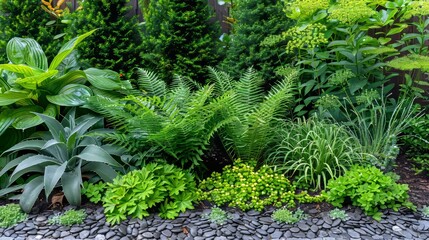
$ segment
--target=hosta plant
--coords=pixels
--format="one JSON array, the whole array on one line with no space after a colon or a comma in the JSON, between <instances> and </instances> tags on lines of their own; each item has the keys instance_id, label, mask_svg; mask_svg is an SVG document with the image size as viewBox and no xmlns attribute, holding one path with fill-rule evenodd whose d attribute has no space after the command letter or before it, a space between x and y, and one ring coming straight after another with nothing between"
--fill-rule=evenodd
<instances>
[{"instance_id":1,"label":"hosta plant","mask_svg":"<svg viewBox=\"0 0 429 240\"><path fill-rule=\"evenodd\" d=\"M8 42L6 49L7 55L10 63L0 65L0 136L10 127L21 130L27 129L42 124L43 120L39 116L33 113L42 113L49 116L55 117L59 116L61 106L64 107L79 106L84 104L89 96L93 95L95 90L99 95L101 91L119 90L127 87L120 81L119 74L109 70L103 70L92 68L81 71L77 63L76 54L74 50L80 42L92 34L94 30L77 37L64 44L58 53L49 65L46 56L39 44L34 39L15 37ZM85 85L88 81L92 87Z\"/></svg>"},{"instance_id":2,"label":"hosta plant","mask_svg":"<svg viewBox=\"0 0 429 240\"><path fill-rule=\"evenodd\" d=\"M13 153L18 152L22 153L16 158L9 162L0 172L0 176L12 170L9 181L9 185L13 184L19 177L32 173L32 179L24 185L22 194L19 198L22 209L29 213L40 194L43 189L47 200L55 187L61 187L67 200L71 205L78 206L81 202L81 192L82 178L84 174L88 176L100 176L105 182L112 181L117 175L115 168L120 169L122 165L116 161L109 153L111 146L107 145L102 145L97 136L97 130L90 129L103 121L101 117L86 115L76 118L74 108L65 115L64 119L60 122L49 116L41 114L37 114L44 122L49 131L37 133L32 137L21 142L8 149L5 153Z\"/></svg>"},{"instance_id":3,"label":"hosta plant","mask_svg":"<svg viewBox=\"0 0 429 240\"><path fill-rule=\"evenodd\" d=\"M382 215L381 209L392 209L396 211L401 207L406 207L411 209L415 209L415 207L409 200L408 189L408 185L396 183L393 177L385 174L375 167L354 166L351 170L349 170L341 177L329 181L327 186L326 193L327 201L336 207L342 207L350 201L353 206L361 207L367 215L372 216L375 220L380 220Z\"/></svg>"},{"instance_id":4,"label":"hosta plant","mask_svg":"<svg viewBox=\"0 0 429 240\"><path fill-rule=\"evenodd\" d=\"M141 219L145 217L149 216L149 211L154 209L158 210L160 218L172 219L178 216L180 212L184 212L188 209L193 209L193 203L197 200L196 185L193 175L172 165L166 164L151 163L138 170L132 171L123 176L119 176L111 183L107 183L107 191L102 199L107 222L114 224L119 223L129 217Z\"/></svg>"}]
</instances>

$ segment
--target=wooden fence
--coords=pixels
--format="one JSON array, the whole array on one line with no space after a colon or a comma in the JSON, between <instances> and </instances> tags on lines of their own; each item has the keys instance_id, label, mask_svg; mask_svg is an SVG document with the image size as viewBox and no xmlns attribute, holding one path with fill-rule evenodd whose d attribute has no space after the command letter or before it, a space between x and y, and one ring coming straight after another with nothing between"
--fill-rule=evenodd
<instances>
[{"instance_id":1,"label":"wooden fence","mask_svg":"<svg viewBox=\"0 0 429 240\"><path fill-rule=\"evenodd\" d=\"M209 4L212 8L214 10L215 14L214 20L220 21L222 32L225 33L229 32L230 28L229 24L225 22L226 17L229 15L229 10L227 6L225 5L219 5L217 1L218 0L208 0ZM130 0L129 3L132 7L128 15L130 16L137 15L140 21L143 21L143 15L138 0ZM69 10L74 11L77 7L78 9L78 0L66 0L65 2L69 3L70 6L71 4L71 9ZM59 0L53 0L54 4Z\"/></svg>"}]
</instances>

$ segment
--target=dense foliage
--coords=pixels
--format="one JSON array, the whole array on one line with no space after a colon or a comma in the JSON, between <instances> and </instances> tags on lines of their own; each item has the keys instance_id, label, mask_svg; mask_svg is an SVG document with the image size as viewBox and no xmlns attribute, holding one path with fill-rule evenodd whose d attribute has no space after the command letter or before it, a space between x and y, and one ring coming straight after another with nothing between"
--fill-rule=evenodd
<instances>
[{"instance_id":1,"label":"dense foliage","mask_svg":"<svg viewBox=\"0 0 429 240\"><path fill-rule=\"evenodd\" d=\"M229 36L225 59L221 63L221 70L227 72L237 79L246 70L251 67L260 72L263 78L266 82L271 84L276 81L281 79L281 76L276 75L276 70L281 66L290 62L291 57L283 53L285 51L280 47L273 47L261 44L267 35L279 34L291 27L292 21L287 18L283 10L283 5L281 1L273 0L237 0L234 4L230 11L232 19L232 32Z\"/></svg>"},{"instance_id":2,"label":"dense foliage","mask_svg":"<svg viewBox=\"0 0 429 240\"><path fill-rule=\"evenodd\" d=\"M3 228L8 228L17 224L27 219L28 215L21 210L19 205L17 204L6 204L8 205L0 206L0 227Z\"/></svg>"},{"instance_id":3,"label":"dense foliage","mask_svg":"<svg viewBox=\"0 0 429 240\"><path fill-rule=\"evenodd\" d=\"M203 84L208 76L208 71L207 66L216 66L220 59L220 33L218 23L211 21L212 13L207 1L203 0L155 0L150 2L149 7L145 15L145 19L142 58L143 56L143 66L148 69L158 72L164 80L171 81L174 74L189 77Z\"/></svg>"},{"instance_id":4,"label":"dense foliage","mask_svg":"<svg viewBox=\"0 0 429 240\"><path fill-rule=\"evenodd\" d=\"M110 146L102 145L101 141L97 138L96 131L97 124L103 124L101 117L86 115L76 118L74 108L65 115L64 119L60 122L49 116L41 114L37 114L42 120L49 131L38 133L31 137L15 145L6 151L6 153L22 152L19 156L8 163L0 172L0 176L13 169L13 173L10 175L9 186L22 176L31 173L34 177L24 184L22 193L19 198L21 207L25 212L30 212L33 206L38 199L41 192L44 188L47 200L55 187L61 186L67 200L71 205L78 206L81 204L81 184L83 175L101 177L105 182L112 181L117 175L115 169L121 170L121 164L114 159L109 153Z\"/></svg>"},{"instance_id":5,"label":"dense foliage","mask_svg":"<svg viewBox=\"0 0 429 240\"><path fill-rule=\"evenodd\" d=\"M404 130L404 135L402 139L401 139L406 148L408 157L413 161L414 165L414 170L418 173L424 172L427 173L429 172L429 124L429 115L425 114L420 118L415 118L411 119L408 128Z\"/></svg>"},{"instance_id":6,"label":"dense foliage","mask_svg":"<svg viewBox=\"0 0 429 240\"><path fill-rule=\"evenodd\" d=\"M274 148L274 152L269 157L267 162L271 165L275 166L276 170L284 172L291 177L295 176L296 183L305 188L310 187L314 189L321 190L326 186L329 179L336 178L342 175L350 166L359 162L363 159L362 148L357 139L351 136L344 127L334 124L324 122L316 118L311 119L287 123L279 135L283 136L282 142Z\"/></svg>"},{"instance_id":7,"label":"dense foliage","mask_svg":"<svg viewBox=\"0 0 429 240\"><path fill-rule=\"evenodd\" d=\"M41 8L41 2L32 0L8 0L6 1L0 1L0 63L7 63L8 61L5 50L7 42L14 37L33 38L44 48L49 59L53 57L57 53L61 46L60 40L55 40L54 36L61 33L61 28L55 25L47 26L46 24L51 20L51 16Z\"/></svg>"},{"instance_id":8,"label":"dense foliage","mask_svg":"<svg viewBox=\"0 0 429 240\"><path fill-rule=\"evenodd\" d=\"M84 68L94 67L103 69L106 68L123 74L129 77L133 69L141 64L140 52L141 50L141 30L136 16L129 17L128 14L130 10L129 0L105 0L101 1L80 1L81 8L72 13L67 16L67 20L71 21L66 29L67 37L71 38L73 36L78 35L98 28L92 41L84 42L80 48L80 61Z\"/></svg>"},{"instance_id":9,"label":"dense foliage","mask_svg":"<svg viewBox=\"0 0 429 240\"><path fill-rule=\"evenodd\" d=\"M228 122L228 118L221 115L223 109L228 106L230 95L225 95L213 98L214 87L209 85L202 87L195 91L191 90L191 83L184 78L177 77L172 85L168 85L155 74L146 70L140 69L139 85L142 92L137 91L133 94L115 101L107 98L94 98L89 102L89 106L96 111L104 115L117 129L117 133L108 135L106 139L120 145L136 156L131 165L138 168L146 161L151 161L160 158L182 167L194 170L198 168L202 171L202 156L207 148L211 138L222 126Z\"/></svg>"},{"instance_id":10,"label":"dense foliage","mask_svg":"<svg viewBox=\"0 0 429 240\"><path fill-rule=\"evenodd\" d=\"M107 221L113 224L117 224L124 220L129 216L140 219L149 216L149 210L156 208L159 212L160 217L168 219L173 219L178 216L180 212L184 212L188 209L193 209L193 202L197 200L196 189L196 184L193 177L189 172L179 169L173 165L165 164L150 163L139 170L135 170L117 178L111 183L107 183L107 190L102 200Z\"/></svg>"},{"instance_id":11,"label":"dense foliage","mask_svg":"<svg viewBox=\"0 0 429 240\"><path fill-rule=\"evenodd\" d=\"M269 148L273 143L273 137L278 131L279 119L285 117L293 102L293 99L296 81L299 73L296 69L291 69L283 78L283 80L272 86L271 90L266 94L263 87L264 81L257 72L250 67L241 77L238 81L234 81L227 73L211 69L211 82L213 82L215 87L215 93L218 97L229 93L231 97L223 114L233 118L233 121L224 126L220 134L222 142L228 151L232 159L239 158L245 161L255 160L261 162L266 155Z\"/></svg>"},{"instance_id":12,"label":"dense foliage","mask_svg":"<svg viewBox=\"0 0 429 240\"><path fill-rule=\"evenodd\" d=\"M396 179L390 175L385 174L375 167L354 166L351 170L347 171L344 175L334 180L330 180L327 186L327 192L326 193L327 201L336 207L341 207L345 204L349 204L349 202L354 206L361 207L365 213L377 220L381 219L382 214L381 210L386 209L392 209L396 211L401 207L405 207L413 209L415 208L412 203L408 201L408 185L396 183Z\"/></svg>"},{"instance_id":13,"label":"dense foliage","mask_svg":"<svg viewBox=\"0 0 429 240\"><path fill-rule=\"evenodd\" d=\"M287 178L280 174L276 173L265 164L259 169L255 170L255 164L244 163L240 160L236 160L233 166L226 166L221 173L213 172L212 176L202 181L199 186L199 200L209 200L220 206L225 205L233 207L237 207L243 210L255 209L261 211L266 206L272 205L280 207L286 204L291 207L295 207L295 200L302 202L317 202L324 199L320 196L311 197L305 192L300 195L295 195L295 186L291 184Z\"/></svg>"}]
</instances>

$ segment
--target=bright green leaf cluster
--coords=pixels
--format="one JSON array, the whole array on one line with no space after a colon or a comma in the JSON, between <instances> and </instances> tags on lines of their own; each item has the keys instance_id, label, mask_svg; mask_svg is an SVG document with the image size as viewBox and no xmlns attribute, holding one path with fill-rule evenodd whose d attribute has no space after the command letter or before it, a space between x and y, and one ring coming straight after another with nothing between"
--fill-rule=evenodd
<instances>
[{"instance_id":1,"label":"bright green leaf cluster","mask_svg":"<svg viewBox=\"0 0 429 240\"><path fill-rule=\"evenodd\" d=\"M0 206L0 227L3 228L7 228L12 226L27 219L27 214L23 212L18 204L8 204L4 206Z\"/></svg>"},{"instance_id":2,"label":"bright green leaf cluster","mask_svg":"<svg viewBox=\"0 0 429 240\"><path fill-rule=\"evenodd\" d=\"M421 1L410 1L410 2L407 7L407 10L402 19L406 20L414 16L425 16L429 15L429 2L424 0L419 0Z\"/></svg>"},{"instance_id":3,"label":"bright green leaf cluster","mask_svg":"<svg viewBox=\"0 0 429 240\"><path fill-rule=\"evenodd\" d=\"M342 23L351 25L357 22L367 19L377 13L373 9L367 6L367 0L339 0L337 5L335 5L329 9L329 19L333 20L337 20Z\"/></svg>"},{"instance_id":4,"label":"bright green leaf cluster","mask_svg":"<svg viewBox=\"0 0 429 240\"><path fill-rule=\"evenodd\" d=\"M196 184L192 175L188 172L181 170L173 165L163 164L151 163L139 170L135 170L115 179L112 183L107 183L107 190L102 200L105 210L106 220L112 224L116 224L124 220L129 216L136 218L141 218L149 216L149 210L155 207L159 208L159 212L160 217L170 219L177 217L180 212L184 212L188 209L193 209L193 202L197 199L196 190Z\"/></svg>"},{"instance_id":5,"label":"bright green leaf cluster","mask_svg":"<svg viewBox=\"0 0 429 240\"><path fill-rule=\"evenodd\" d=\"M347 213L346 214L345 210L341 210L341 209L336 208L334 209L329 212L329 216L330 218L335 220L336 219L342 219L340 220L345 221L349 219L349 217Z\"/></svg>"},{"instance_id":6,"label":"bright green leaf cluster","mask_svg":"<svg viewBox=\"0 0 429 240\"><path fill-rule=\"evenodd\" d=\"M361 207L367 215L372 216L375 220L380 220L382 215L381 210L386 209L392 209L396 211L402 206L412 209L416 208L408 199L408 185L396 183L394 178L385 174L375 167L354 166L351 170L347 171L344 175L334 180L330 180L328 184L326 193L327 201L336 207L342 207L346 200L346 199L350 199L353 206Z\"/></svg>"},{"instance_id":7,"label":"bright green leaf cluster","mask_svg":"<svg viewBox=\"0 0 429 240\"><path fill-rule=\"evenodd\" d=\"M106 191L106 184L103 182L99 182L96 184L91 183L87 182L84 182L83 185L82 192L89 200L90 201L94 203L97 203L101 201L105 191Z\"/></svg>"},{"instance_id":8,"label":"bright green leaf cluster","mask_svg":"<svg viewBox=\"0 0 429 240\"><path fill-rule=\"evenodd\" d=\"M327 32L327 27L320 23L315 23L313 24L309 24L305 26L296 26L291 28L287 31L282 34L286 38L290 38L286 46L286 53L290 53L294 51L294 49L301 49L305 48L310 49L316 48L318 45L329 43L325 35L326 30Z\"/></svg>"},{"instance_id":9,"label":"bright green leaf cluster","mask_svg":"<svg viewBox=\"0 0 429 240\"><path fill-rule=\"evenodd\" d=\"M67 211L60 215L54 216L47 221L51 224L55 224L67 226L71 226L77 224L82 224L87 216L86 212L82 209L80 210L70 209L72 210L67 210Z\"/></svg>"},{"instance_id":10,"label":"bright green leaf cluster","mask_svg":"<svg viewBox=\"0 0 429 240\"><path fill-rule=\"evenodd\" d=\"M226 166L221 174L214 172L212 176L202 181L199 186L199 200L209 200L220 206L226 204L232 207L237 207L243 210L247 210L251 209L262 210L265 206L272 205L279 207L288 204L290 207L295 205L294 199L295 189L288 179L282 175L276 173L266 165L262 166L259 170L255 171L255 166L243 163L239 160L236 160L233 166Z\"/></svg>"},{"instance_id":11,"label":"bright green leaf cluster","mask_svg":"<svg viewBox=\"0 0 429 240\"><path fill-rule=\"evenodd\" d=\"M306 19L310 17L318 11L321 10L326 9L329 7L330 1L328 0L296 0L292 1L287 1L287 4L285 8L288 17L295 20Z\"/></svg>"},{"instance_id":12,"label":"bright green leaf cluster","mask_svg":"<svg viewBox=\"0 0 429 240\"><path fill-rule=\"evenodd\" d=\"M283 209L279 209L273 212L272 216L271 216L273 220L279 223L293 224L298 222L308 217L309 216L305 214L304 211L298 208L295 212L291 211L290 210L286 208L281 208Z\"/></svg>"}]
</instances>

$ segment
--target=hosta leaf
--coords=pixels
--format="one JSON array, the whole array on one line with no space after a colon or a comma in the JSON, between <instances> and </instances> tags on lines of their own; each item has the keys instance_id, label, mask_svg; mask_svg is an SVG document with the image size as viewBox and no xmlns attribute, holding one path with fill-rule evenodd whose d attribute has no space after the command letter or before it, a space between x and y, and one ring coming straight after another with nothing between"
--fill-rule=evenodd
<instances>
[{"instance_id":1,"label":"hosta leaf","mask_svg":"<svg viewBox=\"0 0 429 240\"><path fill-rule=\"evenodd\" d=\"M4 93L0 93L0 106L5 106L10 105L18 101L29 98L29 93L24 91L16 92L12 91L8 91Z\"/></svg>"},{"instance_id":2,"label":"hosta leaf","mask_svg":"<svg viewBox=\"0 0 429 240\"><path fill-rule=\"evenodd\" d=\"M41 190L42 192L43 186L43 178L42 176L38 176L26 184L24 188L23 192L20 198L20 205L23 211L29 213L34 205L34 204L39 197Z\"/></svg>"},{"instance_id":3,"label":"hosta leaf","mask_svg":"<svg viewBox=\"0 0 429 240\"><path fill-rule=\"evenodd\" d=\"M27 89L36 90L42 83L42 82L51 77L56 75L59 72L56 70L49 70L49 71L33 76L22 78L18 78L15 82L23 87Z\"/></svg>"},{"instance_id":4,"label":"hosta leaf","mask_svg":"<svg viewBox=\"0 0 429 240\"><path fill-rule=\"evenodd\" d=\"M75 206L79 206L81 203L81 189L82 179L80 166L78 166L72 171L68 172L64 172L63 177L62 175L61 181L63 189L64 194L67 200L71 205Z\"/></svg>"},{"instance_id":5,"label":"hosta leaf","mask_svg":"<svg viewBox=\"0 0 429 240\"><path fill-rule=\"evenodd\" d=\"M71 71L60 77L47 79L46 81L42 82L40 88L46 90L52 94L56 94L62 89L66 86L70 84L84 84L87 80L86 81L86 76L84 72L79 70L74 70L76 71Z\"/></svg>"},{"instance_id":6,"label":"hosta leaf","mask_svg":"<svg viewBox=\"0 0 429 240\"><path fill-rule=\"evenodd\" d=\"M12 110L8 109L4 109L6 110L2 110L2 111L0 114L0 136L4 133L9 126L11 126L15 118L12 115Z\"/></svg>"},{"instance_id":7,"label":"hosta leaf","mask_svg":"<svg viewBox=\"0 0 429 240\"><path fill-rule=\"evenodd\" d=\"M27 106L23 107L19 110L16 110L14 113L15 119L13 124L12 124L15 129L26 129L39 125L43 122L39 117L34 114L35 112L42 113L44 109L42 107L35 105L31 105L33 106Z\"/></svg>"},{"instance_id":8,"label":"hosta leaf","mask_svg":"<svg viewBox=\"0 0 429 240\"><path fill-rule=\"evenodd\" d=\"M59 91L58 95L48 96L47 97L48 101L54 104L61 106L78 106L83 105L88 97L92 96L92 91L89 87L79 84L69 84Z\"/></svg>"},{"instance_id":9,"label":"hosta leaf","mask_svg":"<svg viewBox=\"0 0 429 240\"><path fill-rule=\"evenodd\" d=\"M118 73L110 70L105 70L93 68L89 68L89 69L84 70L85 73L89 82L95 87L102 90L114 90L121 89L122 83L121 85L120 77Z\"/></svg>"},{"instance_id":10,"label":"hosta leaf","mask_svg":"<svg viewBox=\"0 0 429 240\"><path fill-rule=\"evenodd\" d=\"M22 41L22 38L17 37L13 37L15 38L10 39L6 46L6 55L7 53L8 60L14 64L23 64L25 63L24 54L26 45L25 41Z\"/></svg>"},{"instance_id":11,"label":"hosta leaf","mask_svg":"<svg viewBox=\"0 0 429 240\"><path fill-rule=\"evenodd\" d=\"M33 39L29 38L25 38L24 40L26 44L24 55L24 59L25 63L31 67L36 68L43 70L47 70L48 68L48 63L47 58L43 50L39 44Z\"/></svg>"},{"instance_id":12,"label":"hosta leaf","mask_svg":"<svg viewBox=\"0 0 429 240\"><path fill-rule=\"evenodd\" d=\"M67 56L71 53L79 43L92 34L92 33L97 30L93 30L91 31L86 33L72 39L64 45L62 47L59 52L54 58L49 67L50 70L56 69Z\"/></svg>"},{"instance_id":13,"label":"hosta leaf","mask_svg":"<svg viewBox=\"0 0 429 240\"><path fill-rule=\"evenodd\" d=\"M64 162L62 165L58 166L54 165L48 166L45 167L44 180L45 193L46 199L49 199L49 196L52 191L55 187L63 175L65 171L68 162Z\"/></svg>"},{"instance_id":14,"label":"hosta leaf","mask_svg":"<svg viewBox=\"0 0 429 240\"><path fill-rule=\"evenodd\" d=\"M26 65L22 65L6 64L0 64L0 69L9 70L7 71L23 74L24 77L28 77L33 76L38 72L34 69Z\"/></svg>"}]
</instances>

